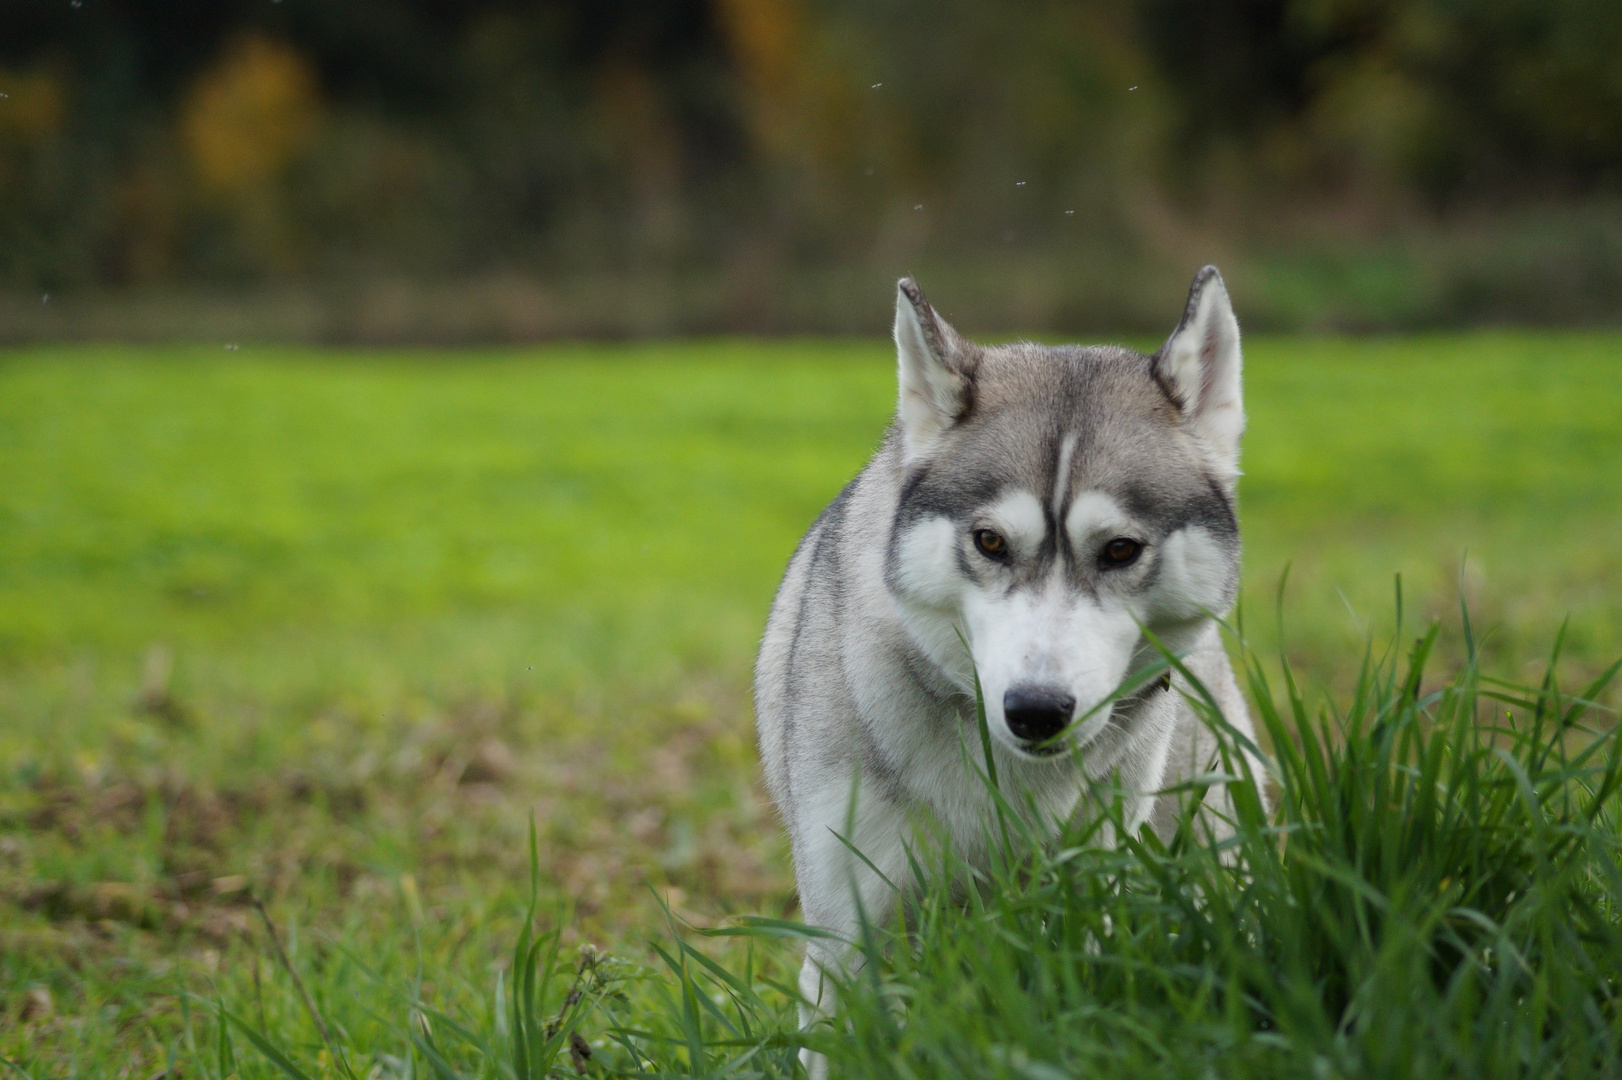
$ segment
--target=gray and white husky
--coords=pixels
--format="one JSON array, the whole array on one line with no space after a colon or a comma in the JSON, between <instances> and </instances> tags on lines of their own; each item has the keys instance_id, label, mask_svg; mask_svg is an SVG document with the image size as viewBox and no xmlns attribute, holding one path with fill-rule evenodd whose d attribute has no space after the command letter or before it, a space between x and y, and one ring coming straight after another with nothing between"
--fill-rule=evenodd
<instances>
[{"instance_id":1,"label":"gray and white husky","mask_svg":"<svg viewBox=\"0 0 1622 1080\"><path fill-rule=\"evenodd\" d=\"M982 860L989 808L974 701L977 672L1002 790L1056 822L1083 811L1095 782L1116 776L1130 827L1173 828L1178 797L1156 794L1210 768L1216 741L1182 692L1182 676L1154 681L1099 708L1136 672L1159 659L1146 628L1210 690L1228 722L1249 736L1250 721L1214 624L1236 598L1240 549L1234 499L1243 416L1239 330L1222 277L1209 266L1194 279L1182 321L1153 356L1116 346L976 345L936 315L912 279L899 282L894 333L899 363L899 404L894 422L874 458L817 519L792 558L771 610L755 672L758 731L767 783L789 832L805 920L851 940L861 911L875 916L895 910L889 884L908 878L907 850L922 819L931 820L970 861ZM833 1007L824 973L846 961L840 946L812 943L800 979L807 1024ZM1213 789L1205 805L1226 805L1221 789Z\"/></svg>"}]
</instances>

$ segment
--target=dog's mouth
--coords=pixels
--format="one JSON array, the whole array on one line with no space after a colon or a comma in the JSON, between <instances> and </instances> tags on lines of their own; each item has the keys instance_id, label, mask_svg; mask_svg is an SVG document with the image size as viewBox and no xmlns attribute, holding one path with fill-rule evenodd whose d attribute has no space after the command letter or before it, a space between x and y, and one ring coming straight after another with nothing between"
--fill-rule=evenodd
<instances>
[{"instance_id":1,"label":"dog's mouth","mask_svg":"<svg viewBox=\"0 0 1622 1080\"><path fill-rule=\"evenodd\" d=\"M1039 742L1022 743L1021 748L1024 752L1034 757L1046 759L1056 757L1065 753L1067 748L1067 741L1064 736L1065 732Z\"/></svg>"}]
</instances>

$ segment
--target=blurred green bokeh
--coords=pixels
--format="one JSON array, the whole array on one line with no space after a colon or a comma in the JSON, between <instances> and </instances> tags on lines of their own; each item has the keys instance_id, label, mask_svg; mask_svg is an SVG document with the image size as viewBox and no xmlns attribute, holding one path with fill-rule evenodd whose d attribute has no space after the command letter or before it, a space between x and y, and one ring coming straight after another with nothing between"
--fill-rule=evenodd
<instances>
[{"instance_id":1,"label":"blurred green bokeh","mask_svg":"<svg viewBox=\"0 0 1622 1080\"><path fill-rule=\"evenodd\" d=\"M1197 265L1223 262L1252 327L1393 328L1504 322L1613 323L1622 304L1622 11L1610 1L1099 0L1090 3L887 0L680 0L655 5L577 0L278 0L180 11L164 0L120 4L19 0L0 14L0 338L457 340L731 330L873 331L883 320L887 280L908 272L950 288L953 310L971 324L1020 331L1154 329Z\"/></svg>"}]
</instances>

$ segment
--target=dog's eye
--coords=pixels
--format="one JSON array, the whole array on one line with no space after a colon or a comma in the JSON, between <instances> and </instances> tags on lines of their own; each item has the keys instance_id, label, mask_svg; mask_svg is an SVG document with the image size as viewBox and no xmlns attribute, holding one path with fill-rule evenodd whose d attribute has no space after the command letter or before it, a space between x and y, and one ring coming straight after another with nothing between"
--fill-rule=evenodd
<instances>
[{"instance_id":1,"label":"dog's eye","mask_svg":"<svg viewBox=\"0 0 1622 1080\"><path fill-rule=\"evenodd\" d=\"M1117 537L1106 544L1101 552L1100 561L1107 568L1120 568L1132 564L1142 552L1144 546L1141 542L1125 537Z\"/></svg>"},{"instance_id":2,"label":"dog's eye","mask_svg":"<svg viewBox=\"0 0 1622 1080\"><path fill-rule=\"evenodd\" d=\"M1008 552L1008 545L1006 539L994 530L981 528L974 531L973 536L974 543L978 550L989 557L996 559L1002 559L1006 557Z\"/></svg>"}]
</instances>

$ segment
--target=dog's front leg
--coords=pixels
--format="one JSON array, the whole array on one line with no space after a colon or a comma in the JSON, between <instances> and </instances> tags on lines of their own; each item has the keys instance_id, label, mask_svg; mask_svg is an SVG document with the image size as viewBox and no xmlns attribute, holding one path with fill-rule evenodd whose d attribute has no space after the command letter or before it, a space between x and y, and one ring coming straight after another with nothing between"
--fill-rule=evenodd
<instances>
[{"instance_id":1,"label":"dog's front leg","mask_svg":"<svg viewBox=\"0 0 1622 1080\"><path fill-rule=\"evenodd\" d=\"M814 941L808 943L799 978L800 1001L799 1008L800 1029L804 1031L832 1016L836 1004L832 978L845 967L851 950L847 947ZM800 1062L810 1080L825 1080L829 1072L826 1056L803 1047L799 1054Z\"/></svg>"},{"instance_id":2,"label":"dog's front leg","mask_svg":"<svg viewBox=\"0 0 1622 1080\"><path fill-rule=\"evenodd\" d=\"M832 933L835 937L809 939L799 981L801 1030L805 1030L833 1015L837 1008L835 984L857 969L865 959L856 947L864 920L883 925L893 916L897 889L910 873L907 854L911 834L905 813L868 784L857 782L854 798L843 798L819 808L796 844L796 871L803 917L808 924ZM801 1050L800 1059L810 1078L820 1080L828 1075L826 1058L809 1050Z\"/></svg>"}]
</instances>

